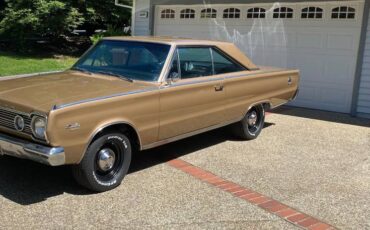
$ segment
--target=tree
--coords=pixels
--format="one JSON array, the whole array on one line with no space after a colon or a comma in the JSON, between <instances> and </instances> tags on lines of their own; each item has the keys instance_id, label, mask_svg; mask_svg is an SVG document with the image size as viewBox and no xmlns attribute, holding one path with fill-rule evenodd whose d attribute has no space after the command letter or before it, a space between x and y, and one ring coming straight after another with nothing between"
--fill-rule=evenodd
<instances>
[{"instance_id":1,"label":"tree","mask_svg":"<svg viewBox=\"0 0 370 230\"><path fill-rule=\"evenodd\" d=\"M131 15L131 10L115 6L114 0L4 0L0 0L0 38L21 47L25 45L25 42L31 38L46 38L52 41L60 41L68 37L75 28L84 29L90 31L89 35L93 34L96 29L105 29L109 28L118 29L122 29L126 25L130 25ZM129 5L132 0L120 0Z\"/></svg>"},{"instance_id":2,"label":"tree","mask_svg":"<svg viewBox=\"0 0 370 230\"><path fill-rule=\"evenodd\" d=\"M114 0L84 0L85 12L84 14L86 19L84 26L93 31L96 29L107 29L108 27L119 28L123 28L124 25L129 25L131 21L131 10L119 7L114 4ZM131 4L132 0L124 0L123 3L129 5Z\"/></svg>"},{"instance_id":3,"label":"tree","mask_svg":"<svg viewBox=\"0 0 370 230\"><path fill-rule=\"evenodd\" d=\"M73 7L68 3L57 0L6 0L6 7L4 11L4 16L0 23L0 36L20 44L24 44L26 38L35 37L46 37L52 39L58 39L64 36L83 23L84 21L83 15L77 10L79 9Z\"/></svg>"}]
</instances>

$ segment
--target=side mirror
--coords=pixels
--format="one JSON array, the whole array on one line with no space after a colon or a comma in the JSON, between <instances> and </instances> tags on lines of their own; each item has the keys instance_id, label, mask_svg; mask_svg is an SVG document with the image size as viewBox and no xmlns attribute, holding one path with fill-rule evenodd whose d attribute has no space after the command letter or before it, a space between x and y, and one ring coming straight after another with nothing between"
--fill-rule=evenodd
<instances>
[{"instance_id":1,"label":"side mirror","mask_svg":"<svg viewBox=\"0 0 370 230\"><path fill-rule=\"evenodd\" d=\"M180 80L181 79L179 73L175 72L172 72L169 74L168 81L169 84L174 83Z\"/></svg>"}]
</instances>

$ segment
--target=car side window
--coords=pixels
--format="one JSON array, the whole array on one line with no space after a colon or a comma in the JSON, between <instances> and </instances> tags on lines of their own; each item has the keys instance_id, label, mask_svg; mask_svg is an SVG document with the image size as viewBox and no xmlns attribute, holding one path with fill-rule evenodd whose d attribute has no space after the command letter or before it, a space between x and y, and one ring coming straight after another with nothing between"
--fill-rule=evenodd
<instances>
[{"instance_id":1,"label":"car side window","mask_svg":"<svg viewBox=\"0 0 370 230\"><path fill-rule=\"evenodd\" d=\"M247 69L238 63L220 52L216 49L212 48L213 59L214 63L214 69L215 75L229 73L238 72L242 71L247 70Z\"/></svg>"},{"instance_id":2,"label":"car side window","mask_svg":"<svg viewBox=\"0 0 370 230\"><path fill-rule=\"evenodd\" d=\"M182 47L178 49L178 54L180 63L180 67L181 79L185 79L201 77L209 76L213 75L213 70L212 57L210 48L196 47Z\"/></svg>"}]
</instances>

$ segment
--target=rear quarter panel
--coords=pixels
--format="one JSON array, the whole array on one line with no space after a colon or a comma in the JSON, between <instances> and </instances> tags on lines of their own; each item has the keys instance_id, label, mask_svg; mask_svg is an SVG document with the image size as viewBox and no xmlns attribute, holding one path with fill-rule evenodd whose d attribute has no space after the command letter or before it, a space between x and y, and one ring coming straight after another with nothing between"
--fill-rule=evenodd
<instances>
[{"instance_id":1,"label":"rear quarter panel","mask_svg":"<svg viewBox=\"0 0 370 230\"><path fill-rule=\"evenodd\" d=\"M262 70L248 71L241 73L237 73L225 76L225 87L227 103L225 109L226 119L231 120L243 117L251 106L262 103L269 103L271 107L279 106L292 100L299 86L299 71L295 70L268 70L260 69ZM287 84L289 79L291 79L291 83Z\"/></svg>"}]
</instances>

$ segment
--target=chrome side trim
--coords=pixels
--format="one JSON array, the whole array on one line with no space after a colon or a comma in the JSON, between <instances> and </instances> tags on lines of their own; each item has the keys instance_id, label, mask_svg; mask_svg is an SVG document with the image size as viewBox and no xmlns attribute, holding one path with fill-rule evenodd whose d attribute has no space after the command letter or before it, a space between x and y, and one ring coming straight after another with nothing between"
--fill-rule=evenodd
<instances>
[{"instance_id":1,"label":"chrome side trim","mask_svg":"<svg viewBox=\"0 0 370 230\"><path fill-rule=\"evenodd\" d=\"M221 81L225 79L223 78L215 78L213 79L201 80L186 82L182 82L164 85L160 87L160 89L169 88L177 87L182 86L197 84L204 83L212 82L217 81Z\"/></svg>"},{"instance_id":2,"label":"chrome side trim","mask_svg":"<svg viewBox=\"0 0 370 230\"><path fill-rule=\"evenodd\" d=\"M196 80L180 83L182 82L172 84L170 85L164 85L160 87L161 89L165 88L181 86L195 84L210 82L223 80L239 78L244 77L257 75L267 73L271 73L280 72L280 70L276 70L272 71L264 71L256 73L257 72L249 73L241 73L236 75L230 76L221 77L217 77L209 79L201 79L206 77L201 77Z\"/></svg>"},{"instance_id":3,"label":"chrome side trim","mask_svg":"<svg viewBox=\"0 0 370 230\"><path fill-rule=\"evenodd\" d=\"M170 143L183 139L196 135L206 132L223 127L240 121L244 118L243 117L241 118L240 118L223 123L222 123L212 126L198 130L184 134L174 137L163 140L150 144L142 146L141 150L145 150L153 148Z\"/></svg>"},{"instance_id":4,"label":"chrome side trim","mask_svg":"<svg viewBox=\"0 0 370 230\"><path fill-rule=\"evenodd\" d=\"M48 165L53 166L59 166L65 164L65 157L64 148L60 147L50 147L13 137L0 133L0 155L7 155L15 157L20 158L31 160Z\"/></svg>"},{"instance_id":5,"label":"chrome side trim","mask_svg":"<svg viewBox=\"0 0 370 230\"><path fill-rule=\"evenodd\" d=\"M155 87L151 88L140 90L133 91L122 93L115 94L107 96L105 96L94 98L82 100L74 102L58 105L54 105L52 110L56 110L72 106L85 103L102 100L108 99L121 96L125 96L130 95L147 92L158 90L158 88L157 87L153 88Z\"/></svg>"},{"instance_id":6,"label":"chrome side trim","mask_svg":"<svg viewBox=\"0 0 370 230\"><path fill-rule=\"evenodd\" d=\"M267 71L248 73L244 73L232 76L221 77L210 79L200 79L184 83L179 83L170 85L166 85L159 87L151 88L140 90L133 91L129 92L121 93L105 96L94 98L68 103L59 105L54 105L51 109L56 110L76 105L95 101L113 98L115 97L124 96L141 93L153 91L160 89L171 87L174 87L186 85L196 84L208 82L238 78L249 76L252 76L267 73L273 73L282 71L280 70L274 70L272 71Z\"/></svg>"}]
</instances>

